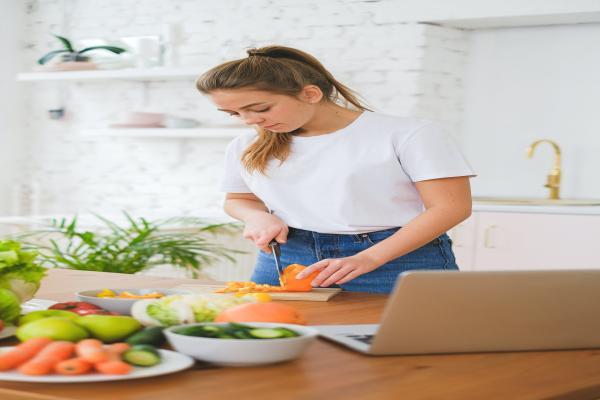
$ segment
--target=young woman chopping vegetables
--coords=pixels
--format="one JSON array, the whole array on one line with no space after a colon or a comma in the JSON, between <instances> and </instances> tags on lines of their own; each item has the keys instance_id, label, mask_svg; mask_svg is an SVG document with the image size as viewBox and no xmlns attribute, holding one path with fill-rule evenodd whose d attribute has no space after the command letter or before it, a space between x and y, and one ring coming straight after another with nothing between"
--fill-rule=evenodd
<instances>
[{"instance_id":1,"label":"young woman chopping vegetables","mask_svg":"<svg viewBox=\"0 0 600 400\"><path fill-rule=\"evenodd\" d=\"M227 146L225 168L221 189L227 193L224 208L227 213L245 224L244 236L261 249L251 280L277 286L278 278L268 244L273 239L281 244L282 266L295 263L309 266L296 277L300 279L320 270L312 282L313 286L327 287L335 284L346 290L389 294L402 271L429 269L458 269L446 232L471 214L471 199L469 177L475 174L456 145L438 124L423 119L395 117L372 112L360 103L353 91L339 82L313 56L296 49L279 46L269 46L250 50L247 57L219 65L204 73L197 81L197 88L221 110L255 127L256 131L237 137Z\"/></svg>"}]
</instances>

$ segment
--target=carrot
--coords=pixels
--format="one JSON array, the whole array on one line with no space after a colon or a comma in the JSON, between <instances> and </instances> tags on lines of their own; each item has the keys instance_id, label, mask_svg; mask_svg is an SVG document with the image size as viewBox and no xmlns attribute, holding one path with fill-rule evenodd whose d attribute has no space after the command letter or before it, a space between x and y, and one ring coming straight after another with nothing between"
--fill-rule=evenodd
<instances>
[{"instance_id":1,"label":"carrot","mask_svg":"<svg viewBox=\"0 0 600 400\"><path fill-rule=\"evenodd\" d=\"M103 347L103 343L97 339L83 339L76 344L75 350L77 355L82 359L94 364L96 363L109 361L111 358L111 354Z\"/></svg>"},{"instance_id":2,"label":"carrot","mask_svg":"<svg viewBox=\"0 0 600 400\"><path fill-rule=\"evenodd\" d=\"M119 343L114 343L107 346L106 349L110 354L118 356L120 359L120 355L126 351L130 349L131 346L127 343L123 342L117 342Z\"/></svg>"},{"instance_id":3,"label":"carrot","mask_svg":"<svg viewBox=\"0 0 600 400\"><path fill-rule=\"evenodd\" d=\"M31 359L19 367L18 371L27 375L44 375L50 373L56 364L71 357L76 346L71 342L65 341L54 341L46 346L36 355Z\"/></svg>"},{"instance_id":4,"label":"carrot","mask_svg":"<svg viewBox=\"0 0 600 400\"><path fill-rule=\"evenodd\" d=\"M54 366L54 371L60 374L65 375L79 375L84 374L92 370L93 364L90 362L81 358L82 357L77 357L62 361Z\"/></svg>"},{"instance_id":5,"label":"carrot","mask_svg":"<svg viewBox=\"0 0 600 400\"><path fill-rule=\"evenodd\" d=\"M43 337L39 337L37 338L33 338L26 341L7 351L0 353L0 371L5 371L13 369L28 361L33 357L52 341L51 339Z\"/></svg>"},{"instance_id":6,"label":"carrot","mask_svg":"<svg viewBox=\"0 0 600 400\"><path fill-rule=\"evenodd\" d=\"M133 368L130 364L125 363L124 361L118 360L113 360L105 362L96 364L94 366L97 371L103 374L110 374L123 375L127 374L131 372Z\"/></svg>"}]
</instances>

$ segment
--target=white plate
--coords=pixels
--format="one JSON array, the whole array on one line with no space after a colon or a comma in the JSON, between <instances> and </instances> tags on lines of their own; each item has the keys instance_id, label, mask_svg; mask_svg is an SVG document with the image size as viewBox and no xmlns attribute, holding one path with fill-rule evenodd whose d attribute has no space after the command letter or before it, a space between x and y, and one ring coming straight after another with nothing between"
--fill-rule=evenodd
<instances>
[{"instance_id":1,"label":"white plate","mask_svg":"<svg viewBox=\"0 0 600 400\"><path fill-rule=\"evenodd\" d=\"M5 326L0 333L0 339L2 339L10 337L14 335L16 331L16 327L14 326Z\"/></svg>"},{"instance_id":2,"label":"white plate","mask_svg":"<svg viewBox=\"0 0 600 400\"><path fill-rule=\"evenodd\" d=\"M47 309L58 302L51 300L40 299L34 298L22 304L21 305L21 312L24 314L34 311Z\"/></svg>"},{"instance_id":3,"label":"white plate","mask_svg":"<svg viewBox=\"0 0 600 400\"><path fill-rule=\"evenodd\" d=\"M135 367L132 373L125 375L111 375L96 373L91 373L83 375L69 376L55 374L51 375L37 376L31 376L22 374L16 371L6 372L0 373L0 380L9 381L28 382L51 383L72 383L93 382L137 379L168 374L180 371L189 368L194 364L194 360L190 357L186 355L172 351L160 349L162 360L160 364L150 367ZM5 351L13 347L0 348L0 351Z\"/></svg>"},{"instance_id":4,"label":"white plate","mask_svg":"<svg viewBox=\"0 0 600 400\"><path fill-rule=\"evenodd\" d=\"M26 314L33 311L42 310L49 309L47 308L56 303L56 301L41 299L35 299L35 298L21 304L21 313ZM14 335L16 331L16 326L6 326L0 333L0 339L8 338Z\"/></svg>"}]
</instances>

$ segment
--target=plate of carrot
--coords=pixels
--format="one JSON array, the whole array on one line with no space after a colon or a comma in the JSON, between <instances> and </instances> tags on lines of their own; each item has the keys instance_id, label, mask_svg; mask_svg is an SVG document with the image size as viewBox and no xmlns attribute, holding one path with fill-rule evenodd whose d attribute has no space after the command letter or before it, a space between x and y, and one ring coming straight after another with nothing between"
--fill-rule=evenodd
<instances>
[{"instance_id":1,"label":"plate of carrot","mask_svg":"<svg viewBox=\"0 0 600 400\"><path fill-rule=\"evenodd\" d=\"M11 381L51 383L67 383L90 382L136 379L168 374L186 369L193 365L194 361L191 357L172 351L159 349L161 362L151 367L135 367L123 361L119 355L130 347L125 343L115 343L108 345L104 345L96 339L85 339L75 343L64 341L53 341L47 338L33 338L12 347L0 347L0 380Z\"/></svg>"}]
</instances>

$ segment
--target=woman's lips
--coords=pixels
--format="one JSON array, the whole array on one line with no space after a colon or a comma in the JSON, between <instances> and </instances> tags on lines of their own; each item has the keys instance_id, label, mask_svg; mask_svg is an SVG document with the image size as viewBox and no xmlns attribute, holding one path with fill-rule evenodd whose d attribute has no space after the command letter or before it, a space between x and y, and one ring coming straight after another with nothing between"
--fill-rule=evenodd
<instances>
[{"instance_id":1,"label":"woman's lips","mask_svg":"<svg viewBox=\"0 0 600 400\"><path fill-rule=\"evenodd\" d=\"M270 129L280 124L272 124L274 125L267 126L263 126L263 128L268 129Z\"/></svg>"}]
</instances>

